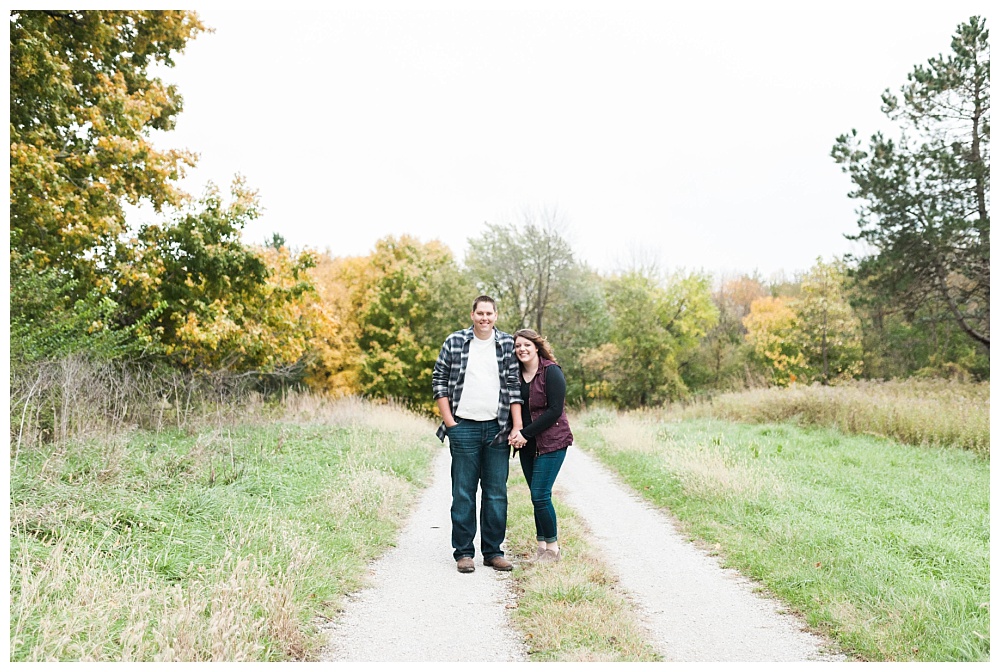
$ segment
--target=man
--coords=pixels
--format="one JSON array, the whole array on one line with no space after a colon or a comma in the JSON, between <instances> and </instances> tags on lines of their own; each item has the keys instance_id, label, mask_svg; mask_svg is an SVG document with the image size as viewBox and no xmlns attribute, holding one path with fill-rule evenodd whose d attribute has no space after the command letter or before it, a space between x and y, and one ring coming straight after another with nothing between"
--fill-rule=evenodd
<instances>
[{"instance_id":1,"label":"man","mask_svg":"<svg viewBox=\"0 0 1000 672\"><path fill-rule=\"evenodd\" d=\"M481 549L485 565L500 571L510 571L513 567L500 548L505 536L507 513L507 481L509 469L508 435L522 427L518 361L513 352L514 340L512 336L494 327L498 315L494 299L484 295L474 299L471 316L474 324L471 328L454 332L444 342L432 373L433 394L443 421L436 434L443 441L447 435L452 459L452 543L458 571L464 573L474 572L474 537L476 533L476 497L480 482L482 486L482 503L480 519Z\"/></svg>"}]
</instances>

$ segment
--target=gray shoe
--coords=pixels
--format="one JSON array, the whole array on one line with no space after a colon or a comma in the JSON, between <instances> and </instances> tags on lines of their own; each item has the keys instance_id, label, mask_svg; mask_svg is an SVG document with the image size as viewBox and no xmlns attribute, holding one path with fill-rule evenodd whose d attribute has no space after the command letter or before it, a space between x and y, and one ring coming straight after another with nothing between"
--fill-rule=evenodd
<instances>
[{"instance_id":1,"label":"gray shoe","mask_svg":"<svg viewBox=\"0 0 1000 672\"><path fill-rule=\"evenodd\" d=\"M547 549L537 557L536 562L539 563L555 563L560 561L562 557L561 549L557 552Z\"/></svg>"},{"instance_id":2,"label":"gray shoe","mask_svg":"<svg viewBox=\"0 0 1000 672\"><path fill-rule=\"evenodd\" d=\"M463 573L470 573L475 571L475 566L474 561L472 557L465 556L458 559L457 562L457 568L458 572Z\"/></svg>"}]
</instances>

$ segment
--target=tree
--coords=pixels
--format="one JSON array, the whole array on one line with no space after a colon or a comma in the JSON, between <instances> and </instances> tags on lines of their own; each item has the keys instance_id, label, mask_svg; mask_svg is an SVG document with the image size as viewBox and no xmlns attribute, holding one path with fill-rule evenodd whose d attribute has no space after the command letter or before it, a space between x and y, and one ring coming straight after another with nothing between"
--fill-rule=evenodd
<instances>
[{"instance_id":1,"label":"tree","mask_svg":"<svg viewBox=\"0 0 1000 672\"><path fill-rule=\"evenodd\" d=\"M583 357L587 351L606 343L610 337L612 319L607 303L603 278L584 264L574 264L563 276L554 291L550 309L546 311L547 337L567 378L567 403L586 403L588 385L599 381L590 379L592 369L584 365Z\"/></svg>"},{"instance_id":2,"label":"tree","mask_svg":"<svg viewBox=\"0 0 1000 672\"><path fill-rule=\"evenodd\" d=\"M529 326L544 335L545 320L559 286L565 283L574 266L573 254L570 245L560 234L561 218L557 211L549 209L537 216L528 211L523 212L521 225L508 224L504 225L487 224L487 232L478 239L470 239L465 264L482 291L494 297L499 302L500 323L503 328L512 331Z\"/></svg>"},{"instance_id":3,"label":"tree","mask_svg":"<svg viewBox=\"0 0 1000 672\"><path fill-rule=\"evenodd\" d=\"M718 310L719 321L700 342L696 353L684 370L685 382L693 388L701 386L720 387L734 384L742 374L747 355L746 328L742 320L749 314L752 301L766 295L767 291L762 282L755 276L742 275L721 280L717 289L712 295L712 300Z\"/></svg>"},{"instance_id":4,"label":"tree","mask_svg":"<svg viewBox=\"0 0 1000 672\"><path fill-rule=\"evenodd\" d=\"M769 382L783 386L806 378L809 372L805 355L801 347L800 324L798 317L785 298L766 296L752 301L750 312L743 320L747 330L746 339L751 344L756 360L767 371Z\"/></svg>"},{"instance_id":5,"label":"tree","mask_svg":"<svg viewBox=\"0 0 1000 672\"><path fill-rule=\"evenodd\" d=\"M718 313L711 300L709 277L697 274L672 276L664 284L652 276L635 270L613 278L608 282L608 303L612 316L611 342L615 347L615 364L610 394L621 407L649 406L680 397L688 391L679 373L680 364L696 349L699 340L717 321ZM595 351L588 361L600 360Z\"/></svg>"},{"instance_id":6,"label":"tree","mask_svg":"<svg viewBox=\"0 0 1000 672\"><path fill-rule=\"evenodd\" d=\"M331 258L328 252L317 255L317 264L310 272L310 277L316 288L319 298L319 307L323 312L328 326L312 344L315 359L307 369L305 382L313 389L322 390L336 396L358 394L360 390L358 382L362 357L359 345L361 326L358 321L369 281L367 270L371 261L370 256Z\"/></svg>"},{"instance_id":7,"label":"tree","mask_svg":"<svg viewBox=\"0 0 1000 672\"><path fill-rule=\"evenodd\" d=\"M71 301L90 293L105 251L113 248L126 227L122 203L147 201L157 209L181 203L183 195L174 185L186 165L192 165L195 157L183 151L160 151L149 140L150 131L172 129L183 102L175 87L148 75L151 64L173 65L173 56L204 28L195 13L188 11L76 11L14 11L10 14L10 222L11 264L31 269L59 268L77 280Z\"/></svg>"},{"instance_id":8,"label":"tree","mask_svg":"<svg viewBox=\"0 0 1000 672\"><path fill-rule=\"evenodd\" d=\"M433 408L431 393L431 373L442 343L450 332L468 325L473 293L467 287L449 249L437 241L424 244L408 236L390 237L378 241L366 270L369 277L358 318L360 329L358 344L362 355L358 381L361 393L380 398L391 398L429 410Z\"/></svg>"},{"instance_id":9,"label":"tree","mask_svg":"<svg viewBox=\"0 0 1000 672\"><path fill-rule=\"evenodd\" d=\"M826 383L835 378L852 378L861 373L863 366L860 322L848 300L845 287L847 277L844 263L836 260L826 264L819 258L814 266L802 279L800 297L792 301L792 306L797 315L802 342L802 350L811 368L817 370L822 381Z\"/></svg>"},{"instance_id":10,"label":"tree","mask_svg":"<svg viewBox=\"0 0 1000 672\"><path fill-rule=\"evenodd\" d=\"M249 248L242 243L242 230L259 212L258 196L237 179L232 186L231 202L225 203L216 187L210 185L199 202L178 213L174 220L165 224L154 223L141 226L133 237L116 246L112 264L100 272L115 289L122 310L120 318L126 326L138 323L152 310L159 309L156 318L146 321L138 333L145 343L169 356L175 363L194 370L271 371L295 363L302 355L311 329L300 323L302 294L313 291L306 270L315 263L311 253L293 256L287 248Z\"/></svg>"},{"instance_id":11,"label":"tree","mask_svg":"<svg viewBox=\"0 0 1000 672\"><path fill-rule=\"evenodd\" d=\"M990 70L988 32L983 18L974 17L956 29L949 56L940 55L913 69L899 97L888 90L882 95L884 113L901 128L898 140L877 133L870 138L867 151L859 143L856 130L838 137L831 154L855 186L848 196L859 201L859 233L847 237L869 243L876 252L859 260L857 274L875 290L916 311L938 303L971 339L989 348L989 94Z\"/></svg>"}]
</instances>

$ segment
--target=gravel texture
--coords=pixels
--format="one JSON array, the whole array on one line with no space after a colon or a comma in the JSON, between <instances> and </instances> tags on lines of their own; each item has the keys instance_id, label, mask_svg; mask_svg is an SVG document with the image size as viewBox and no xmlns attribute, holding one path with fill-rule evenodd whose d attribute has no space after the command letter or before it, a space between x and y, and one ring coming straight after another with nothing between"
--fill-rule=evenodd
<instances>
[{"instance_id":1,"label":"gravel texture","mask_svg":"<svg viewBox=\"0 0 1000 672\"><path fill-rule=\"evenodd\" d=\"M349 597L342 616L331 630L330 646L322 658L329 661L410 661L415 662L526 661L526 650L521 637L510 624L508 613L515 605L511 572L500 572L482 565L478 533L476 539L476 570L469 574L459 574L452 555L450 509L450 455L446 447L435 457L433 482L421 495L395 546L372 565L371 586Z\"/></svg>"},{"instance_id":2,"label":"gravel texture","mask_svg":"<svg viewBox=\"0 0 1000 672\"><path fill-rule=\"evenodd\" d=\"M837 661L845 658L828 652L824 640L804 630L802 622L735 572L721 568L716 559L683 539L668 516L648 505L622 485L617 477L580 450L571 447L555 487L554 497L573 508L589 528L595 548L618 575L649 635L649 641L667 661ZM475 573L458 574L450 545L450 457L446 448L435 457L433 483L421 496L396 545L371 566L371 586L349 597L342 616L330 628L330 644L321 658L326 661L498 662L527 660L522 636L511 626L508 614L515 604L511 574L484 567L477 550ZM511 478L521 478L519 463L511 462ZM569 555L562 562L574 562Z\"/></svg>"}]
</instances>

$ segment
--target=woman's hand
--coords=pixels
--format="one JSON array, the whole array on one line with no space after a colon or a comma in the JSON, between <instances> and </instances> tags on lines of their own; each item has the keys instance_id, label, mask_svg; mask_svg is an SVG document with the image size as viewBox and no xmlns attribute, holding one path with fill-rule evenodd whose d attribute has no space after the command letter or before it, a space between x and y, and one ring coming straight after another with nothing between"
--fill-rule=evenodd
<instances>
[{"instance_id":1,"label":"woman's hand","mask_svg":"<svg viewBox=\"0 0 1000 672\"><path fill-rule=\"evenodd\" d=\"M526 445L527 441L521 433L519 429L515 429L509 434L508 441L511 446L518 449L522 448Z\"/></svg>"}]
</instances>

